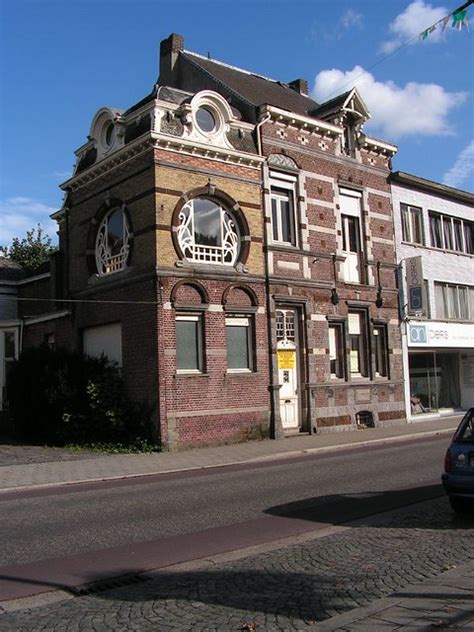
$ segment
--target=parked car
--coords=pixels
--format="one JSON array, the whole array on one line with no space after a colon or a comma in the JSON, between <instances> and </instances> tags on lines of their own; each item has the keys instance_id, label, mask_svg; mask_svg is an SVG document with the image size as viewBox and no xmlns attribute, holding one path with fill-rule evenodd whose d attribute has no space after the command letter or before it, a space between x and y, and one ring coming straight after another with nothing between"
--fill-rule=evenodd
<instances>
[{"instance_id":1,"label":"parked car","mask_svg":"<svg viewBox=\"0 0 474 632\"><path fill-rule=\"evenodd\" d=\"M450 445L446 453L444 467L445 471L442 475L442 482L454 512L463 513L474 509L474 406L466 412L453 437Z\"/></svg>"}]
</instances>

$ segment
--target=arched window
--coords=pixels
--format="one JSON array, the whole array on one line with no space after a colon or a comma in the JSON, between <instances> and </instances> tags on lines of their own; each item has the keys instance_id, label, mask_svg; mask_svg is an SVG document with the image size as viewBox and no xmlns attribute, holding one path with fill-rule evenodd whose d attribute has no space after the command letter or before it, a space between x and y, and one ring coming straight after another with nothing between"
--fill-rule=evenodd
<instances>
[{"instance_id":1,"label":"arched window","mask_svg":"<svg viewBox=\"0 0 474 632\"><path fill-rule=\"evenodd\" d=\"M208 263L234 265L239 255L240 236L237 224L230 212L213 199L202 197L197 197L186 203L179 212L179 224L177 230L178 243L184 256L189 261Z\"/></svg>"},{"instance_id":2,"label":"arched window","mask_svg":"<svg viewBox=\"0 0 474 632\"><path fill-rule=\"evenodd\" d=\"M113 209L105 216L101 223L97 234L95 248L95 256L97 269L99 276L110 274L123 270L126 266L130 251L130 244L131 238L129 226L126 214L123 207Z\"/></svg>"}]
</instances>

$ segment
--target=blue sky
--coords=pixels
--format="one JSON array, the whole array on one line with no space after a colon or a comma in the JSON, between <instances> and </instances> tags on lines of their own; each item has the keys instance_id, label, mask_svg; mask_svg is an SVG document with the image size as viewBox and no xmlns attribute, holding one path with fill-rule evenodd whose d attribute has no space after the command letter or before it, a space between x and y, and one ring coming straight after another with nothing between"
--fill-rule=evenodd
<instances>
[{"instance_id":1,"label":"blue sky","mask_svg":"<svg viewBox=\"0 0 474 632\"><path fill-rule=\"evenodd\" d=\"M185 36L185 48L284 82L305 77L315 98L321 102L356 85L373 115L364 131L400 146L393 168L472 191L474 176L474 4L469 9L470 28L437 30L422 42L416 35L462 4L419 0L173 0L0 0L1 15L0 52L0 105L1 109L0 166L0 244L8 244L13 236L21 237L39 222L53 237L56 227L47 217L61 206L62 193L57 186L71 174L75 150L85 142L94 113L102 106L127 108L149 93L158 76L159 43L173 31Z\"/></svg>"}]
</instances>

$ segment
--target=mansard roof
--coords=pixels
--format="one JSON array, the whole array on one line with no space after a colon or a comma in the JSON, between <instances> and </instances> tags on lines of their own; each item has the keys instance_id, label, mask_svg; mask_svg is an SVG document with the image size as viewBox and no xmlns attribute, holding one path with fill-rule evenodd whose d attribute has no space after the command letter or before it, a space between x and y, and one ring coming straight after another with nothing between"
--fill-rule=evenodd
<instances>
[{"instance_id":1,"label":"mansard roof","mask_svg":"<svg viewBox=\"0 0 474 632\"><path fill-rule=\"evenodd\" d=\"M266 104L275 106L286 110L305 115L318 106L317 102L305 95L299 93L287 84L280 81L276 81L214 60L208 59L185 50L182 54L183 58L214 78L216 82L229 89L248 103L256 107Z\"/></svg>"}]
</instances>

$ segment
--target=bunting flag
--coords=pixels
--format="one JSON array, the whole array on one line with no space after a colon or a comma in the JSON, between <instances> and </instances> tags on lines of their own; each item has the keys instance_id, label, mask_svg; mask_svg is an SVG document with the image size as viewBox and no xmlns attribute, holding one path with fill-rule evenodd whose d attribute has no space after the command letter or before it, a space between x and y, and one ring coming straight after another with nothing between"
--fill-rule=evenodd
<instances>
[{"instance_id":1,"label":"bunting flag","mask_svg":"<svg viewBox=\"0 0 474 632\"><path fill-rule=\"evenodd\" d=\"M419 38L425 41L433 31L434 32L438 27L443 32L451 21L451 27L460 31L464 27L469 28L469 22L467 18L467 8L474 0L470 0L463 5L459 7L443 18L420 33Z\"/></svg>"}]
</instances>

